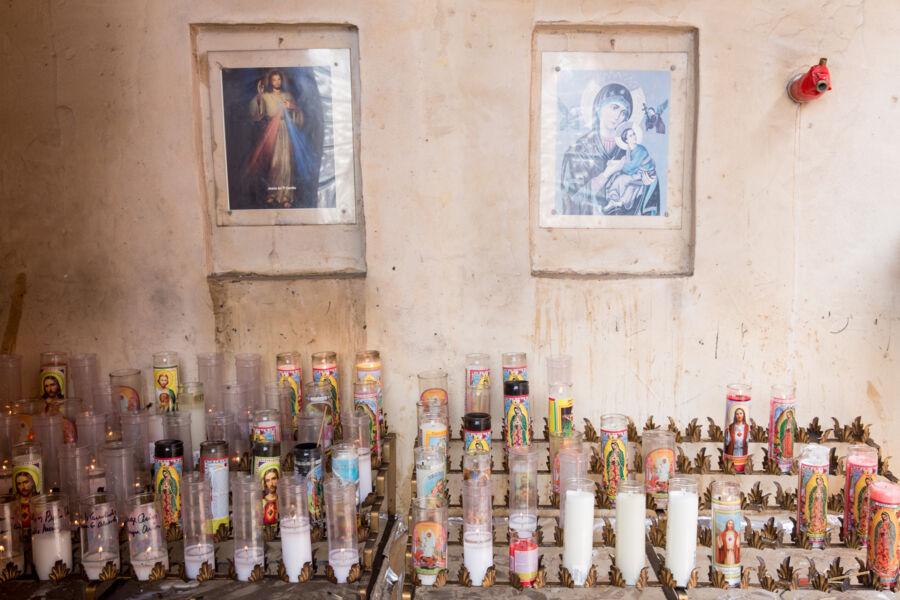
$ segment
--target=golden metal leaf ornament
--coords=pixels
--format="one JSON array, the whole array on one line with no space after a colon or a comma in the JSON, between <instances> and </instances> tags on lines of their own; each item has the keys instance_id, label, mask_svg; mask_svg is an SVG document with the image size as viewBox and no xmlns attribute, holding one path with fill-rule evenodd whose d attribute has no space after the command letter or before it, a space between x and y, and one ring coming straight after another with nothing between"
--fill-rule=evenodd
<instances>
[{"instance_id":1,"label":"golden metal leaf ornament","mask_svg":"<svg viewBox=\"0 0 900 600\"><path fill-rule=\"evenodd\" d=\"M201 566L198 572L197 578L196 578L198 582L203 582L211 580L215 577L215 571L214 567L210 565L208 561L204 561Z\"/></svg>"},{"instance_id":2,"label":"golden metal leaf ornament","mask_svg":"<svg viewBox=\"0 0 900 600\"><path fill-rule=\"evenodd\" d=\"M564 566L560 564L558 571L560 582L560 586L568 588L574 588L574 580L571 574L568 569Z\"/></svg>"},{"instance_id":3,"label":"golden metal leaf ornament","mask_svg":"<svg viewBox=\"0 0 900 600\"><path fill-rule=\"evenodd\" d=\"M158 581L163 579L166 575L166 570L162 563L163 562L156 562L149 576L149 582Z\"/></svg>"},{"instance_id":4,"label":"golden metal leaf ornament","mask_svg":"<svg viewBox=\"0 0 900 600\"><path fill-rule=\"evenodd\" d=\"M249 582L257 582L262 581L265 577L265 572L263 566L257 563L252 570L248 579Z\"/></svg>"},{"instance_id":5,"label":"golden metal leaf ornament","mask_svg":"<svg viewBox=\"0 0 900 600\"><path fill-rule=\"evenodd\" d=\"M493 586L496 581L496 570L494 566L492 566L487 569L484 577L482 583L482 587L488 588Z\"/></svg>"}]
</instances>

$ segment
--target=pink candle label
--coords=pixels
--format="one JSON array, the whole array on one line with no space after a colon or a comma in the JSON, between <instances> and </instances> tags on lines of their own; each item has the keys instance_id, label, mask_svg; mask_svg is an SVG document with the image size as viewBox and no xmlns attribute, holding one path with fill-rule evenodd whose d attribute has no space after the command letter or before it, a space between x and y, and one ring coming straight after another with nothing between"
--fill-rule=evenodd
<instances>
[{"instance_id":1,"label":"pink candle label","mask_svg":"<svg viewBox=\"0 0 900 600\"><path fill-rule=\"evenodd\" d=\"M538 569L538 547L536 542L531 538L514 539L510 542L509 553L509 566L510 572L516 574L521 584L526 587L530 587L536 578Z\"/></svg>"},{"instance_id":2,"label":"pink candle label","mask_svg":"<svg viewBox=\"0 0 900 600\"><path fill-rule=\"evenodd\" d=\"M900 526L900 504L889 504L872 497L870 501L871 512L869 528L869 540L867 550L868 568L874 572L884 586L893 586L897 581L900 568Z\"/></svg>"},{"instance_id":3,"label":"pink candle label","mask_svg":"<svg viewBox=\"0 0 900 600\"><path fill-rule=\"evenodd\" d=\"M791 469L794 455L793 449L796 430L795 403L793 399L773 398L770 401L769 436L768 440L769 460L776 460L782 473L789 473Z\"/></svg>"},{"instance_id":4,"label":"pink candle label","mask_svg":"<svg viewBox=\"0 0 900 600\"><path fill-rule=\"evenodd\" d=\"M271 443L280 442L281 438L280 433L280 428L278 423L273 421L262 421L254 424L251 428L251 442L269 442Z\"/></svg>"},{"instance_id":5,"label":"pink candle label","mask_svg":"<svg viewBox=\"0 0 900 600\"><path fill-rule=\"evenodd\" d=\"M724 432L724 458L732 462L736 473L743 473L749 452L750 432L749 417L750 397L741 395L728 395L726 402L726 426Z\"/></svg>"},{"instance_id":6,"label":"pink candle label","mask_svg":"<svg viewBox=\"0 0 900 600\"><path fill-rule=\"evenodd\" d=\"M302 409L302 367L293 365L282 365L277 367L278 375L278 384L289 387L291 399L291 409L292 422L295 426L297 417Z\"/></svg>"},{"instance_id":7,"label":"pink candle label","mask_svg":"<svg viewBox=\"0 0 900 600\"><path fill-rule=\"evenodd\" d=\"M413 559L418 575L435 575L447 566L447 541L446 530L439 522L423 521L415 524L412 534L412 547Z\"/></svg>"},{"instance_id":8,"label":"pink candle label","mask_svg":"<svg viewBox=\"0 0 900 600\"><path fill-rule=\"evenodd\" d=\"M627 430L607 430L601 429L600 442L603 484L608 497L613 500L616 495L619 482L625 480L627 473L626 453L627 449Z\"/></svg>"},{"instance_id":9,"label":"pink candle label","mask_svg":"<svg viewBox=\"0 0 900 600\"><path fill-rule=\"evenodd\" d=\"M824 548L827 526L828 470L828 465L814 465L802 463L799 465L798 506L798 529L807 534L810 543L813 548Z\"/></svg>"},{"instance_id":10,"label":"pink candle label","mask_svg":"<svg viewBox=\"0 0 900 600\"><path fill-rule=\"evenodd\" d=\"M862 464L848 461L845 473L844 504L844 518L843 525L845 537L853 531L857 531L859 535L859 540L864 547L867 543L867 528L869 520L869 485L874 481L877 468L876 463Z\"/></svg>"}]
</instances>

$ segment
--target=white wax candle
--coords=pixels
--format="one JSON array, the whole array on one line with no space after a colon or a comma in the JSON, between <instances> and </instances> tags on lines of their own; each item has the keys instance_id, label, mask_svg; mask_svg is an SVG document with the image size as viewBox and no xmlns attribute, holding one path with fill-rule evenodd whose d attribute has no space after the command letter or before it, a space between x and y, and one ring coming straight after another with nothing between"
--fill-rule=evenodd
<instances>
[{"instance_id":1,"label":"white wax candle","mask_svg":"<svg viewBox=\"0 0 900 600\"><path fill-rule=\"evenodd\" d=\"M509 529L519 532L534 532L537 528L537 515L528 513L516 512L509 515Z\"/></svg>"},{"instance_id":2,"label":"white wax candle","mask_svg":"<svg viewBox=\"0 0 900 600\"><path fill-rule=\"evenodd\" d=\"M236 549L234 558L235 562L235 570L239 581L249 581L250 576L252 571L256 565L264 566L264 553L262 548L254 547L246 548Z\"/></svg>"},{"instance_id":3,"label":"white wax candle","mask_svg":"<svg viewBox=\"0 0 900 600\"><path fill-rule=\"evenodd\" d=\"M616 563L627 585L634 585L645 563L645 520L646 502L644 493L623 492L619 491L615 499Z\"/></svg>"},{"instance_id":4,"label":"white wax candle","mask_svg":"<svg viewBox=\"0 0 900 600\"><path fill-rule=\"evenodd\" d=\"M33 560L39 580L49 580L50 572L57 561L62 560L68 568L72 569L72 552L71 535L69 531L53 531L45 533L37 534L32 536L33 552Z\"/></svg>"},{"instance_id":5,"label":"white wax candle","mask_svg":"<svg viewBox=\"0 0 900 600\"><path fill-rule=\"evenodd\" d=\"M698 512L698 493L680 490L669 491L668 498L666 544L666 565L672 573L678 587L685 587L695 566L696 552Z\"/></svg>"},{"instance_id":6,"label":"white wax candle","mask_svg":"<svg viewBox=\"0 0 900 600\"><path fill-rule=\"evenodd\" d=\"M328 561L332 568L338 583L346 583L352 565L359 561L358 549L345 548L332 551L330 551Z\"/></svg>"},{"instance_id":7,"label":"white wax candle","mask_svg":"<svg viewBox=\"0 0 900 600\"><path fill-rule=\"evenodd\" d=\"M362 502L373 491L372 482L371 455L370 449L360 449L359 454L359 472L358 489L359 501Z\"/></svg>"},{"instance_id":8,"label":"white wax candle","mask_svg":"<svg viewBox=\"0 0 900 600\"><path fill-rule=\"evenodd\" d=\"M118 553L106 551L100 551L82 555L82 563L85 573L89 580L98 580L103 569L108 562L112 561L118 571L120 566L120 562Z\"/></svg>"},{"instance_id":9,"label":"white wax candle","mask_svg":"<svg viewBox=\"0 0 900 600\"><path fill-rule=\"evenodd\" d=\"M592 492L571 489L566 491L565 500L564 543L563 564L569 571L576 585L583 586L592 562L592 548L595 498Z\"/></svg>"},{"instance_id":10,"label":"white wax candle","mask_svg":"<svg viewBox=\"0 0 900 600\"><path fill-rule=\"evenodd\" d=\"M189 546L185 546L184 551L185 567L187 579L196 579L204 562L207 562L212 569L216 568L214 549L213 544L196 544Z\"/></svg>"},{"instance_id":11,"label":"white wax candle","mask_svg":"<svg viewBox=\"0 0 900 600\"><path fill-rule=\"evenodd\" d=\"M280 527L282 547L282 558L289 580L297 583L301 571L304 564L312 561L311 541L309 524L303 525L290 525L283 519Z\"/></svg>"},{"instance_id":12,"label":"white wax candle","mask_svg":"<svg viewBox=\"0 0 900 600\"><path fill-rule=\"evenodd\" d=\"M143 553L137 557L132 556L131 563L132 567L138 580L143 581L149 580L150 574L156 563L160 563L167 572L169 568L169 562L167 552L164 550Z\"/></svg>"},{"instance_id":13,"label":"white wax candle","mask_svg":"<svg viewBox=\"0 0 900 600\"><path fill-rule=\"evenodd\" d=\"M491 532L487 531L477 531L464 534L464 564L470 575L472 585L478 587L482 586L483 579L487 571L493 564L493 544Z\"/></svg>"}]
</instances>

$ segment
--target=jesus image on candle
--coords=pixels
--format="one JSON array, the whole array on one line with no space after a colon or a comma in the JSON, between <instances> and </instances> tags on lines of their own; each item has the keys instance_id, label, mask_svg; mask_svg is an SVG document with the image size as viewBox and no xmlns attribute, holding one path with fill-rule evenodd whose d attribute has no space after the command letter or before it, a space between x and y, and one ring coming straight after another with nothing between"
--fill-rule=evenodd
<instances>
[{"instance_id":1,"label":"jesus image on candle","mask_svg":"<svg viewBox=\"0 0 900 600\"><path fill-rule=\"evenodd\" d=\"M279 477L279 473L277 468L270 468L265 473L263 477L264 490L263 491L263 525L275 525L278 521L277 494L277 485Z\"/></svg>"},{"instance_id":2,"label":"jesus image on candle","mask_svg":"<svg viewBox=\"0 0 900 600\"><path fill-rule=\"evenodd\" d=\"M740 534L735 530L734 521L729 519L724 530L718 534L716 542L716 563L724 565L737 565L740 561Z\"/></svg>"},{"instance_id":3,"label":"jesus image on candle","mask_svg":"<svg viewBox=\"0 0 900 600\"><path fill-rule=\"evenodd\" d=\"M749 437L749 426L746 420L745 412L743 408L737 408L735 410L732 422L726 427L725 434L725 454L729 456L745 456L747 453L747 444Z\"/></svg>"}]
</instances>

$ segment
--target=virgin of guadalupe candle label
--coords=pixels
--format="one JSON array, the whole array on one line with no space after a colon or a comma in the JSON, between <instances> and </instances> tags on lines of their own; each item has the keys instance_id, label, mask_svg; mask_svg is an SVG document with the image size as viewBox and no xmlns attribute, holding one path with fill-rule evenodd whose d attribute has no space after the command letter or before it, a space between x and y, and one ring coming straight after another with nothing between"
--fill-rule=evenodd
<instances>
[{"instance_id":1,"label":"virgin of guadalupe candle label","mask_svg":"<svg viewBox=\"0 0 900 600\"><path fill-rule=\"evenodd\" d=\"M800 483L798 491L798 527L800 531L805 531L812 548L823 548L827 531L828 466L829 465L813 465L802 463L799 465Z\"/></svg>"},{"instance_id":2,"label":"virgin of guadalupe candle label","mask_svg":"<svg viewBox=\"0 0 900 600\"><path fill-rule=\"evenodd\" d=\"M415 524L413 531L412 549L414 564L419 575L436 575L447 566L447 539L446 532L441 524L434 522L420 522Z\"/></svg>"},{"instance_id":3,"label":"virgin of guadalupe candle label","mask_svg":"<svg viewBox=\"0 0 900 600\"><path fill-rule=\"evenodd\" d=\"M464 430L464 446L466 451L483 452L489 452L491 448L491 429L481 431L476 431Z\"/></svg>"},{"instance_id":4,"label":"virgin of guadalupe candle label","mask_svg":"<svg viewBox=\"0 0 900 600\"><path fill-rule=\"evenodd\" d=\"M368 392L354 391L354 407L357 412L363 412L368 420L370 436L370 451L376 456L380 457L381 453L381 446L380 435L381 431L380 420L378 405L378 392Z\"/></svg>"},{"instance_id":5,"label":"virgin of guadalupe candle label","mask_svg":"<svg viewBox=\"0 0 900 600\"><path fill-rule=\"evenodd\" d=\"M517 366L504 366L502 374L504 382L509 381L528 381L528 377L527 366L523 365Z\"/></svg>"},{"instance_id":6,"label":"virgin of guadalupe candle label","mask_svg":"<svg viewBox=\"0 0 900 600\"><path fill-rule=\"evenodd\" d=\"M302 367L293 365L282 365L277 367L278 377L278 384L282 386L287 386L290 391L291 401L290 408L292 419L292 424L296 426L296 420L302 409Z\"/></svg>"},{"instance_id":7,"label":"virgin of guadalupe candle label","mask_svg":"<svg viewBox=\"0 0 900 600\"><path fill-rule=\"evenodd\" d=\"M156 457L155 463L154 490L161 505L163 516L163 521L166 527L180 522L181 502L181 482L183 466L183 461L182 457L170 458L162 458Z\"/></svg>"},{"instance_id":8,"label":"virgin of guadalupe candle label","mask_svg":"<svg viewBox=\"0 0 900 600\"><path fill-rule=\"evenodd\" d=\"M900 505L884 503L873 498L871 502L871 513L869 529L870 540L867 549L868 568L872 570L883 586L890 587L898 581L898 569L900 569L900 545L898 545L900 530Z\"/></svg>"},{"instance_id":9,"label":"virgin of guadalupe candle label","mask_svg":"<svg viewBox=\"0 0 900 600\"><path fill-rule=\"evenodd\" d=\"M149 505L136 508L131 510L126 520L126 526L128 534L133 537L138 536L145 536L155 530L159 530L161 526L160 517L159 513L153 505Z\"/></svg>"},{"instance_id":10,"label":"virgin of guadalupe candle label","mask_svg":"<svg viewBox=\"0 0 900 600\"><path fill-rule=\"evenodd\" d=\"M509 553L509 569L511 573L515 573L519 579L520 584L527 587L532 585L536 578L538 570L539 559L538 554L538 546L536 542L532 537L527 538L515 538L510 542Z\"/></svg>"},{"instance_id":11,"label":"virgin of guadalupe candle label","mask_svg":"<svg viewBox=\"0 0 900 600\"><path fill-rule=\"evenodd\" d=\"M713 564L716 569L723 574L727 582L732 586L740 581L741 571L740 561L741 545L741 534L743 523L740 505L740 498L736 500L725 502L717 500L713 500L712 509L713 543Z\"/></svg>"},{"instance_id":12,"label":"virgin of guadalupe candle label","mask_svg":"<svg viewBox=\"0 0 900 600\"><path fill-rule=\"evenodd\" d=\"M794 456L793 444L796 430L795 403L792 399L778 398L772 398L770 402L769 439L769 458L777 461L780 469L784 474L790 472Z\"/></svg>"},{"instance_id":13,"label":"virgin of guadalupe candle label","mask_svg":"<svg viewBox=\"0 0 900 600\"><path fill-rule=\"evenodd\" d=\"M847 471L845 493L845 500L847 507L844 525L845 535L852 531L858 531L860 545L865 546L867 542L867 525L869 521L869 486L875 479L876 465L872 465L853 463L847 463Z\"/></svg>"},{"instance_id":14,"label":"virgin of guadalupe candle label","mask_svg":"<svg viewBox=\"0 0 900 600\"><path fill-rule=\"evenodd\" d=\"M211 502L210 519L207 523L208 528L211 533L215 533L220 525L228 526L229 518L229 469L228 456L219 458L201 458L201 469L204 473L204 477L209 484L211 496Z\"/></svg>"},{"instance_id":15,"label":"virgin of guadalupe candle label","mask_svg":"<svg viewBox=\"0 0 900 600\"><path fill-rule=\"evenodd\" d=\"M529 395L521 396L504 396L504 410L506 425L506 441L508 447L524 447L530 445L530 418Z\"/></svg>"},{"instance_id":16,"label":"virgin of guadalupe candle label","mask_svg":"<svg viewBox=\"0 0 900 600\"><path fill-rule=\"evenodd\" d=\"M670 477L674 474L675 456L674 450L670 448L657 448L650 452L647 456L644 462L644 478L646 492L658 496L665 496L668 491L668 482Z\"/></svg>"},{"instance_id":17,"label":"virgin of guadalupe candle label","mask_svg":"<svg viewBox=\"0 0 900 600\"><path fill-rule=\"evenodd\" d=\"M743 473L746 465L749 450L750 430L748 412L751 399L747 396L728 395L726 402L726 425L724 433L724 459L732 461L736 473Z\"/></svg>"},{"instance_id":18,"label":"virgin of guadalupe candle label","mask_svg":"<svg viewBox=\"0 0 900 600\"><path fill-rule=\"evenodd\" d=\"M176 392L178 384L178 371L177 367L154 367L153 371L154 383L154 395L159 408L157 412L176 412L178 409Z\"/></svg>"},{"instance_id":19,"label":"virgin of guadalupe candle label","mask_svg":"<svg viewBox=\"0 0 900 600\"><path fill-rule=\"evenodd\" d=\"M42 466L40 458L28 460L24 457L15 457L12 471L12 479L14 491L20 502L20 515L22 528L27 530L30 526L31 516L30 499L42 492Z\"/></svg>"},{"instance_id":20,"label":"virgin of guadalupe candle label","mask_svg":"<svg viewBox=\"0 0 900 600\"><path fill-rule=\"evenodd\" d=\"M335 426L339 423L341 411L339 379L337 364L323 367L313 367L313 378L315 382L326 381L330 384L331 388L332 421Z\"/></svg>"},{"instance_id":21,"label":"virgin of guadalupe candle label","mask_svg":"<svg viewBox=\"0 0 900 600\"><path fill-rule=\"evenodd\" d=\"M565 398L551 398L549 400L549 420L548 424L549 432L557 434L570 435L574 428L573 398L569 397Z\"/></svg>"},{"instance_id":22,"label":"virgin of guadalupe candle label","mask_svg":"<svg viewBox=\"0 0 900 600\"><path fill-rule=\"evenodd\" d=\"M66 366L62 365L46 365L41 367L40 375L41 393L41 398L46 401L53 400L61 400L65 398L66 388Z\"/></svg>"},{"instance_id":23,"label":"virgin of guadalupe candle label","mask_svg":"<svg viewBox=\"0 0 900 600\"><path fill-rule=\"evenodd\" d=\"M280 456L269 457L261 456L254 456L253 469L258 479L261 491L263 520L263 525L274 525L278 523L277 492L278 483L281 475Z\"/></svg>"},{"instance_id":24,"label":"virgin of guadalupe candle label","mask_svg":"<svg viewBox=\"0 0 900 600\"><path fill-rule=\"evenodd\" d=\"M619 482L625 480L627 472L626 454L627 448L627 429L617 430L605 430L601 429L600 442L603 471L602 479L608 498L615 498L618 488Z\"/></svg>"}]
</instances>

